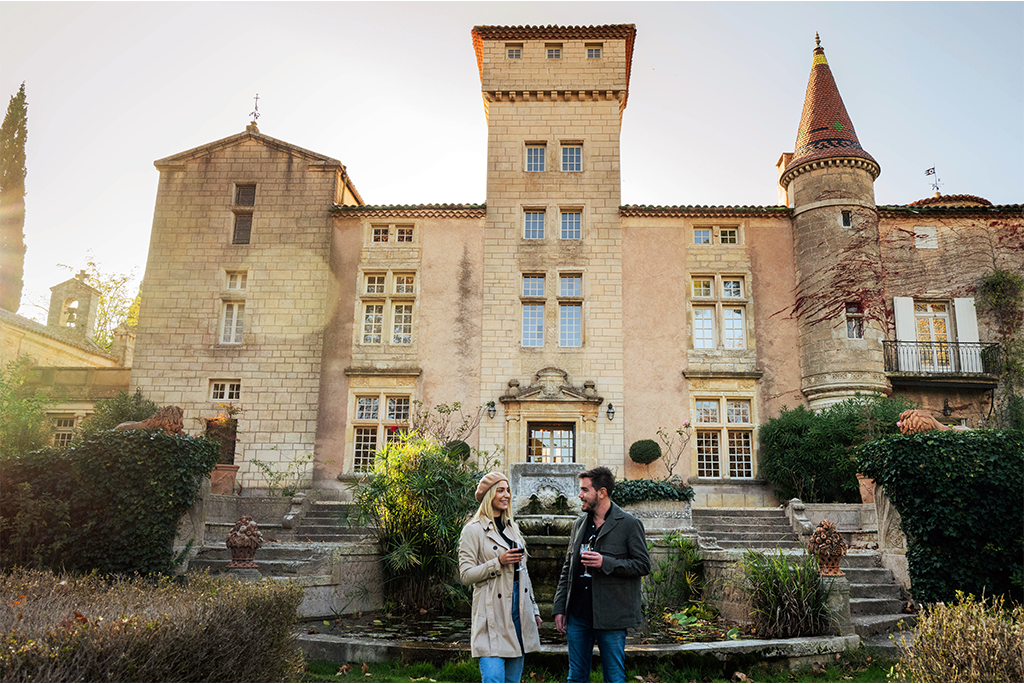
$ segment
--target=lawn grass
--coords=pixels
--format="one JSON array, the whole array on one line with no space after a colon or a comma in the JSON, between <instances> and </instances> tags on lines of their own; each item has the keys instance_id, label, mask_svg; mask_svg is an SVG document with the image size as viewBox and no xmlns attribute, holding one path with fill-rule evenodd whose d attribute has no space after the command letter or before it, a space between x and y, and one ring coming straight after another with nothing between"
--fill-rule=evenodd
<instances>
[{"instance_id":1,"label":"lawn grass","mask_svg":"<svg viewBox=\"0 0 1024 684\"><path fill-rule=\"evenodd\" d=\"M870 654L861 648L840 655L839 660L831 663L824 669L807 669L795 672L769 665L751 667L749 671L732 673L727 677L722 670L710 671L697 668L680 668L670 660L654 661L627 668L626 682L734 682L738 681L773 682L887 682L887 674L896 659L876 654ZM477 661L471 659L435 665L427 662L405 663L397 661L378 663L341 665L324 661L309 662L302 682L480 682L480 675ZM529 658L522 677L522 682L565 682L568 667L552 669L530 666ZM591 676L591 682L602 682L600 669L596 667Z\"/></svg>"}]
</instances>

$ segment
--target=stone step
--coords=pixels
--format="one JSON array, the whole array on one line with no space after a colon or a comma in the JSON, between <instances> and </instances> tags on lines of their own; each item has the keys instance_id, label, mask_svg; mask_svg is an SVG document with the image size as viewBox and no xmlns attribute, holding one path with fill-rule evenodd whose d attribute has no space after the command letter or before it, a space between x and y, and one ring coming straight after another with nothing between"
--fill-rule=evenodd
<instances>
[{"instance_id":1,"label":"stone step","mask_svg":"<svg viewBox=\"0 0 1024 684\"><path fill-rule=\"evenodd\" d=\"M791 526L787 524L765 523L767 524L743 524L717 523L709 524L702 522L694 526L700 530L709 534L713 534L719 532L768 532L793 533Z\"/></svg>"},{"instance_id":2,"label":"stone step","mask_svg":"<svg viewBox=\"0 0 1024 684\"><path fill-rule=\"evenodd\" d=\"M258 565L256 569L262 576L295 577L320 575L309 561L262 560L257 557L254 562ZM205 570L211 574L227 572L230 559L202 559L196 558L189 563L189 572Z\"/></svg>"},{"instance_id":3,"label":"stone step","mask_svg":"<svg viewBox=\"0 0 1024 684\"><path fill-rule=\"evenodd\" d=\"M881 558L877 552L872 550L854 550L846 552L843 557L839 565L845 573L847 568L854 569L880 568Z\"/></svg>"},{"instance_id":4,"label":"stone step","mask_svg":"<svg viewBox=\"0 0 1024 684\"><path fill-rule=\"evenodd\" d=\"M792 540L726 540L718 539L718 545L724 549L741 549L748 548L760 551L769 551L772 549L779 548L789 550L796 550L800 549L800 545L798 541Z\"/></svg>"},{"instance_id":5,"label":"stone step","mask_svg":"<svg viewBox=\"0 0 1024 684\"><path fill-rule=\"evenodd\" d=\"M303 521L303 523L296 527L295 532L297 536L307 535L328 534L364 535L372 532L369 528L361 527L349 527L345 525L340 525L318 524L314 522Z\"/></svg>"},{"instance_id":6,"label":"stone step","mask_svg":"<svg viewBox=\"0 0 1024 684\"><path fill-rule=\"evenodd\" d=\"M850 607L851 615L877 615L898 614L902 612L904 604L902 600L898 598L850 598Z\"/></svg>"},{"instance_id":7,"label":"stone step","mask_svg":"<svg viewBox=\"0 0 1024 684\"><path fill-rule=\"evenodd\" d=\"M899 586L893 583L861 584L850 582L850 594L851 598L866 598L902 600L902 597Z\"/></svg>"},{"instance_id":8,"label":"stone step","mask_svg":"<svg viewBox=\"0 0 1024 684\"><path fill-rule=\"evenodd\" d=\"M902 621L904 629L911 629L916 622L916 614L894 613L883 615L851 615L851 622L857 634L863 639L876 635L894 634L898 640L900 631L900 625Z\"/></svg>"},{"instance_id":9,"label":"stone step","mask_svg":"<svg viewBox=\"0 0 1024 684\"><path fill-rule=\"evenodd\" d=\"M720 532L708 533L704 536L711 536L716 538L720 542L725 540L734 541L748 540L751 541L772 541L774 540L799 542L798 537L792 533L767 531L765 532Z\"/></svg>"},{"instance_id":10,"label":"stone step","mask_svg":"<svg viewBox=\"0 0 1024 684\"><path fill-rule=\"evenodd\" d=\"M696 518L721 516L732 517L777 518L788 519L784 510L776 508L692 508L692 516Z\"/></svg>"},{"instance_id":11,"label":"stone step","mask_svg":"<svg viewBox=\"0 0 1024 684\"><path fill-rule=\"evenodd\" d=\"M891 571L885 568L873 567L850 567L842 563L839 565L851 584L890 584L894 583Z\"/></svg>"}]
</instances>

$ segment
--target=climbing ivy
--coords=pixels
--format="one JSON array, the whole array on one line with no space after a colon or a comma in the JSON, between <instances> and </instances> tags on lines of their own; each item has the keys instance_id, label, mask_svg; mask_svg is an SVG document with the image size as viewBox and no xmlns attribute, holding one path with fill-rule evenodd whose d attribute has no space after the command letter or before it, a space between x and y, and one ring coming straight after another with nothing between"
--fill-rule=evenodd
<instances>
[{"instance_id":1,"label":"climbing ivy","mask_svg":"<svg viewBox=\"0 0 1024 684\"><path fill-rule=\"evenodd\" d=\"M1024 429L1024 360L1024 341L1018 338L1024 319L1024 276L1018 271L994 268L981 279L977 289L977 303L979 308L990 313L995 320L1002 354L1000 395L998 403L997 423L1005 428Z\"/></svg>"},{"instance_id":2,"label":"climbing ivy","mask_svg":"<svg viewBox=\"0 0 1024 684\"><path fill-rule=\"evenodd\" d=\"M908 542L907 557L915 599L922 602L951 601L959 590L979 596L1008 595L1018 603L1024 601L1024 500L1024 430L977 430L973 431L931 431L909 436L894 436L860 447L856 463L861 471L883 486L899 514Z\"/></svg>"},{"instance_id":3,"label":"climbing ivy","mask_svg":"<svg viewBox=\"0 0 1024 684\"><path fill-rule=\"evenodd\" d=\"M167 573L173 571L172 546L179 520L198 497L201 480L217 464L217 444L205 439L170 435L158 430L136 430L120 432L103 431L65 450L46 449L3 459L0 489L0 567L26 566L82 572L97 570L102 574Z\"/></svg>"}]
</instances>

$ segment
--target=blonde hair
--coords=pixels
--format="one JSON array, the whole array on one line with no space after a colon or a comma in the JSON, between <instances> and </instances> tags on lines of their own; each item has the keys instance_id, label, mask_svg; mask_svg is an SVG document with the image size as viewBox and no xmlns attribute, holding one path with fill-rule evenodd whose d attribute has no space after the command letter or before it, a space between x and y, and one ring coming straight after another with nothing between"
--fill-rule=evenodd
<instances>
[{"instance_id":1,"label":"blonde hair","mask_svg":"<svg viewBox=\"0 0 1024 684\"><path fill-rule=\"evenodd\" d=\"M469 522L478 520L484 523L497 518L503 518L505 522L506 527L511 527L523 549L526 549L525 539L519 529L514 519L511 502L509 508L501 514L496 516L493 505L493 501L496 495L497 483L489 488L484 494L476 512L470 518ZM504 482L508 485L508 481L503 479L498 482Z\"/></svg>"}]
</instances>

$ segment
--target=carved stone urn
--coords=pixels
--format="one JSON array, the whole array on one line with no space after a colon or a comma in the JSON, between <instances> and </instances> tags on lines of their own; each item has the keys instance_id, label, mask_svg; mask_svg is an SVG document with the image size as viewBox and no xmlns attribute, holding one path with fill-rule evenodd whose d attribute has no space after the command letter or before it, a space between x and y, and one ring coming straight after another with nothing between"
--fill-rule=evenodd
<instances>
[{"instance_id":1,"label":"carved stone urn","mask_svg":"<svg viewBox=\"0 0 1024 684\"><path fill-rule=\"evenodd\" d=\"M253 569L257 568L254 558L256 550L263 545L263 536L256 523L251 516L243 515L236 522L226 539L226 544L232 555L232 559L228 566L229 569Z\"/></svg>"},{"instance_id":2,"label":"carved stone urn","mask_svg":"<svg viewBox=\"0 0 1024 684\"><path fill-rule=\"evenodd\" d=\"M848 547L832 521L825 519L820 522L811 537L808 547L809 552L815 554L819 563L819 576L845 576L840 567L840 562Z\"/></svg>"}]
</instances>

